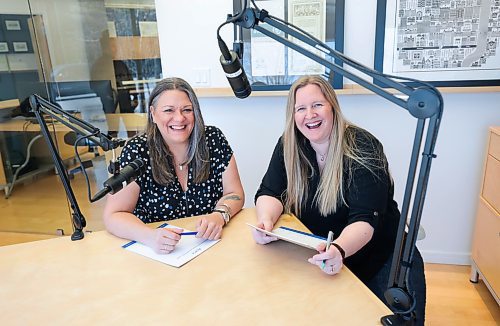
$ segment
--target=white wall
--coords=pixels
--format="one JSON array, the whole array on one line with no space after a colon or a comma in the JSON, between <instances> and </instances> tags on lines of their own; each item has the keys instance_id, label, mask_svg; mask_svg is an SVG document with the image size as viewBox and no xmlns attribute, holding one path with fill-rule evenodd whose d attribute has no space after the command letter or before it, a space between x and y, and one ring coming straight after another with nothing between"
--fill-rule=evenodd
<instances>
[{"instance_id":1,"label":"white wall","mask_svg":"<svg viewBox=\"0 0 500 326\"><path fill-rule=\"evenodd\" d=\"M444 94L445 110L436 148L437 157L433 162L422 221L427 237L417 243L427 262L468 264L485 150L488 126L500 124L500 92L494 93ZM182 2L156 1L162 63L165 76L178 76L186 79L194 85L196 68L210 69L211 87L228 87L227 82L218 63L219 52L216 40L216 28L232 10L232 0L196 1ZM243 101L232 97L200 98L205 121L209 124L217 125L223 130L234 149L246 193L246 207L253 206L253 196L267 167L273 148L284 126L284 115L285 97L257 97L251 96ZM374 95L341 95L340 100L344 113L350 120L374 133L384 145L396 186L396 198L400 203L403 194L416 120L405 111ZM368 65L372 64L376 0L353 0L346 3L346 53ZM226 27L224 37L227 43L231 45L232 27Z\"/></svg>"},{"instance_id":2,"label":"white wall","mask_svg":"<svg viewBox=\"0 0 500 326\"><path fill-rule=\"evenodd\" d=\"M500 124L500 92L495 93L443 94L445 107L435 151L437 157L432 163L428 189L421 224L426 232L426 238L418 243L426 261L445 263L468 264L475 218L475 214L479 193L487 138L488 126ZM395 182L396 200L401 204L405 185L409 158L415 127L415 119L405 112L373 95L364 96L341 96L341 106L349 119L374 133L383 143Z\"/></svg>"},{"instance_id":3,"label":"white wall","mask_svg":"<svg viewBox=\"0 0 500 326\"><path fill-rule=\"evenodd\" d=\"M209 1L203 0L171 1L155 0L162 66L164 76L179 76L187 80L194 87L196 87L196 70L208 70L210 81L208 87L228 87L227 80L224 75L219 62L220 52L217 45L217 27L226 20L226 15L232 12L232 0L219 0ZM225 26L221 31L221 35L229 46L232 47L232 40L233 30L232 26Z\"/></svg>"}]
</instances>

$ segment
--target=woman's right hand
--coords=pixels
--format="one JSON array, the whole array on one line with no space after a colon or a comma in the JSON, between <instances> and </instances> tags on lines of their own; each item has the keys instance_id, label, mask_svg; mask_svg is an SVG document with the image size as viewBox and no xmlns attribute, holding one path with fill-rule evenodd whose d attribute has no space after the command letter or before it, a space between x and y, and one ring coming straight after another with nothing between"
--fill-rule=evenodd
<instances>
[{"instance_id":1,"label":"woman's right hand","mask_svg":"<svg viewBox=\"0 0 500 326\"><path fill-rule=\"evenodd\" d=\"M271 242L276 241L279 239L273 236L270 236L256 229L252 229L252 234L255 241L259 244L267 244ZM265 221L258 223L256 226L267 231L272 231L274 224L270 221Z\"/></svg>"},{"instance_id":2,"label":"woman's right hand","mask_svg":"<svg viewBox=\"0 0 500 326\"><path fill-rule=\"evenodd\" d=\"M180 228L159 228L152 230L153 232L150 243L148 246L152 248L156 253L161 254L168 254L174 250L176 245L181 238L181 234L184 230Z\"/></svg>"}]
</instances>

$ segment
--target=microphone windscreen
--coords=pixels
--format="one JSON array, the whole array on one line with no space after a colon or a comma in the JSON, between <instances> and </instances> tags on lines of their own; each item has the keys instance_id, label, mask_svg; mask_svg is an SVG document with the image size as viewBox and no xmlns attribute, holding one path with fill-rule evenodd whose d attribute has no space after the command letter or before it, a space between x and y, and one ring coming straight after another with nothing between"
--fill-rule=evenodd
<instances>
[{"instance_id":1,"label":"microphone windscreen","mask_svg":"<svg viewBox=\"0 0 500 326\"><path fill-rule=\"evenodd\" d=\"M64 136L64 143L68 145L74 146L77 141L78 137L78 135L73 131L68 131ZM81 139L80 139L77 145L78 146L98 146L100 145L87 138L83 138Z\"/></svg>"}]
</instances>

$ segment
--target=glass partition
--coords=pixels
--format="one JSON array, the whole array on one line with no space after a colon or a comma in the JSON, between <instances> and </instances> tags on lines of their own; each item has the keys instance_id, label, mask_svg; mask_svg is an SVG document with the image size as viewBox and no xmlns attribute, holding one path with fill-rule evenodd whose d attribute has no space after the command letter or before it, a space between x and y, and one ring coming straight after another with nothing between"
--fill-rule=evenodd
<instances>
[{"instance_id":1,"label":"glass partition","mask_svg":"<svg viewBox=\"0 0 500 326\"><path fill-rule=\"evenodd\" d=\"M150 92L162 76L154 0L3 0L0 4L0 185L4 195L0 197L0 232L40 234L72 234L70 211L64 189L56 172L45 140L40 134L40 126L29 111L28 96L38 94L69 113L73 114L115 137L129 138L145 129L147 105ZM111 154L89 144L79 144L76 148L83 163L83 170L76 159L75 146L76 135L71 129L46 117L46 120L59 153L65 164L79 205L87 221L86 231L103 230L102 215L104 200L89 204L85 172L88 176L92 195L102 187L102 183L108 178L107 165Z\"/></svg>"}]
</instances>

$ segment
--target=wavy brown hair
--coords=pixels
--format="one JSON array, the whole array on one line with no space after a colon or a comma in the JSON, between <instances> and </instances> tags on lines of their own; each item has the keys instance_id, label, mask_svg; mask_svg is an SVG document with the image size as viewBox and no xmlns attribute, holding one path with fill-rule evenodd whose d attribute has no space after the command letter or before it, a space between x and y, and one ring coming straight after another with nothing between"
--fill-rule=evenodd
<instances>
[{"instance_id":1,"label":"wavy brown hair","mask_svg":"<svg viewBox=\"0 0 500 326\"><path fill-rule=\"evenodd\" d=\"M193 169L194 182L200 183L208 179L210 170L209 159L209 153L205 138L205 126L197 97L192 88L186 81L180 78L173 77L161 80L152 91L150 95L148 108L149 108L147 125L146 129L147 141L151 163L153 177L156 182L162 185L167 185L175 180L174 174L173 155L152 118L151 109L156 107L159 98L162 93L172 90L177 90L186 93L193 107L194 119L194 126L189 139L187 161L182 163L187 165Z\"/></svg>"}]
</instances>

